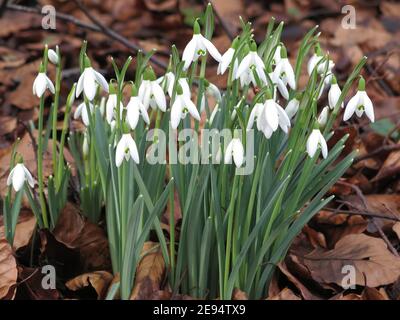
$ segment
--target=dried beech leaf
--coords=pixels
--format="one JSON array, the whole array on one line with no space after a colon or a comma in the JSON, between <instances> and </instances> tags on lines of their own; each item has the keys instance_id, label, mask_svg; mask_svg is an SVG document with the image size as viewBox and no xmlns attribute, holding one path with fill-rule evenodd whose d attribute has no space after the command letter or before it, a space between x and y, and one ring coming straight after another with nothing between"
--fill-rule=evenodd
<instances>
[{"instance_id":1,"label":"dried beech leaf","mask_svg":"<svg viewBox=\"0 0 400 320\"><path fill-rule=\"evenodd\" d=\"M66 283L66 287L72 291L76 291L85 287L90 286L94 288L98 296L98 299L101 300L105 298L106 294L111 282L112 282L113 278L112 274L106 271L94 271L96 272L86 273L78 276L70 280Z\"/></svg>"},{"instance_id":2,"label":"dried beech leaf","mask_svg":"<svg viewBox=\"0 0 400 320\"><path fill-rule=\"evenodd\" d=\"M356 284L371 287L376 287L389 284L395 281L400 275L400 258L393 255L387 248L385 242L381 239L371 237L364 234L355 234L346 236L337 242L333 250L327 250L317 249L302 258L304 264L309 269L314 280L323 283L334 283L341 285L343 278L342 268L346 265L351 265L355 267L356 277Z\"/></svg>"},{"instance_id":3,"label":"dried beech leaf","mask_svg":"<svg viewBox=\"0 0 400 320\"><path fill-rule=\"evenodd\" d=\"M165 269L165 263L160 249L157 243L150 242L146 242L143 247L142 252L144 255L139 264L137 270L135 279L135 283L130 299L133 300L137 300L150 299L154 293L159 291L162 280L164 275Z\"/></svg>"},{"instance_id":4,"label":"dried beech leaf","mask_svg":"<svg viewBox=\"0 0 400 320\"><path fill-rule=\"evenodd\" d=\"M17 280L18 274L16 260L13 254L11 247L5 239L1 239L0 242L0 299L13 299L15 292L15 285Z\"/></svg>"},{"instance_id":5,"label":"dried beech leaf","mask_svg":"<svg viewBox=\"0 0 400 320\"><path fill-rule=\"evenodd\" d=\"M276 295L271 297L267 298L267 300L301 300L301 298L296 295L292 290L288 288L284 288L283 290Z\"/></svg>"}]
</instances>

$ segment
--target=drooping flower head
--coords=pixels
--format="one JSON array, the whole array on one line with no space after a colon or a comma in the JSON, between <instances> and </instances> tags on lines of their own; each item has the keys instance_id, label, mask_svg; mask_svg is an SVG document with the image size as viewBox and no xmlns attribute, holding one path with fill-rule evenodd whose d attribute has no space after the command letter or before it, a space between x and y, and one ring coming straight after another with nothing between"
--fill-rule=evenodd
<instances>
[{"instance_id":1,"label":"drooping flower head","mask_svg":"<svg viewBox=\"0 0 400 320\"><path fill-rule=\"evenodd\" d=\"M239 37L236 37L233 41L231 46L223 55L222 54L221 61L218 66L217 73L219 75L220 75L224 74L227 69L232 62L233 57L235 53L238 48L239 42Z\"/></svg>"},{"instance_id":2,"label":"drooping flower head","mask_svg":"<svg viewBox=\"0 0 400 320\"><path fill-rule=\"evenodd\" d=\"M109 87L107 82L103 75L98 72L92 68L90 60L86 55L84 61L85 68L78 81L76 93L77 99L83 91L86 97L91 101L95 98L97 90L97 83L104 91L109 92Z\"/></svg>"},{"instance_id":3,"label":"drooping flower head","mask_svg":"<svg viewBox=\"0 0 400 320\"><path fill-rule=\"evenodd\" d=\"M150 106L154 109L158 108L165 113L166 109L166 98L163 90L157 80L153 69L151 66L147 66L144 72L143 79L141 83L139 88L138 95L144 106L147 110Z\"/></svg>"},{"instance_id":4,"label":"drooping flower head","mask_svg":"<svg viewBox=\"0 0 400 320\"><path fill-rule=\"evenodd\" d=\"M111 81L109 85L109 95L106 104L106 119L109 124L111 123L111 122L116 116L118 108L117 107L118 101L118 97L117 92L114 85L112 81ZM123 109L123 104L121 100L119 103L119 110L120 114L122 113Z\"/></svg>"},{"instance_id":5,"label":"drooping flower head","mask_svg":"<svg viewBox=\"0 0 400 320\"><path fill-rule=\"evenodd\" d=\"M194 118L200 122L200 115L197 109L195 104L191 101L190 96L185 95L180 85L178 83L177 94L175 100L171 108L171 128L176 129L179 125L180 121L185 118L188 113Z\"/></svg>"},{"instance_id":6,"label":"drooping flower head","mask_svg":"<svg viewBox=\"0 0 400 320\"><path fill-rule=\"evenodd\" d=\"M226 148L225 152L224 161L225 164L231 164L232 162L232 158L237 168L241 167L244 162L244 149L243 145L241 141L238 137L234 137L229 143Z\"/></svg>"},{"instance_id":7,"label":"drooping flower head","mask_svg":"<svg viewBox=\"0 0 400 320\"><path fill-rule=\"evenodd\" d=\"M146 109L142 102L138 96L138 91L135 84L132 84L132 92L130 100L126 108L127 109L126 118L129 125L132 130L134 130L135 129L137 125L139 120L139 116L141 116L145 122L145 123L149 125L150 124L150 120Z\"/></svg>"},{"instance_id":8,"label":"drooping flower head","mask_svg":"<svg viewBox=\"0 0 400 320\"><path fill-rule=\"evenodd\" d=\"M200 56L204 56L208 51L213 58L218 62L221 62L222 57L214 45L210 41L200 34L200 26L197 19L194 24L193 31L193 37L186 46L183 52L182 61L184 61L184 65L183 69L187 70L192 62L197 60Z\"/></svg>"},{"instance_id":9,"label":"drooping flower head","mask_svg":"<svg viewBox=\"0 0 400 320\"><path fill-rule=\"evenodd\" d=\"M261 58L258 56L256 43L252 40L250 44L249 51L240 63L236 71L235 75L235 79L239 79L244 73L250 74L253 76L255 72L256 74L263 84L267 83L265 72L265 65Z\"/></svg>"},{"instance_id":10,"label":"drooping flower head","mask_svg":"<svg viewBox=\"0 0 400 320\"><path fill-rule=\"evenodd\" d=\"M43 63L42 62L39 68L39 72L33 83L32 91L34 95L35 95L39 98L41 98L46 90L47 89L49 89L51 93L55 94L55 89L53 84L51 80L47 77Z\"/></svg>"},{"instance_id":11,"label":"drooping flower head","mask_svg":"<svg viewBox=\"0 0 400 320\"><path fill-rule=\"evenodd\" d=\"M116 162L116 166L119 167L122 163L124 159L127 161L131 158L132 158L134 162L138 164L139 162L139 156L137 146L130 133L126 133L124 134L123 134L117 145L116 152L115 160Z\"/></svg>"},{"instance_id":12,"label":"drooping flower head","mask_svg":"<svg viewBox=\"0 0 400 320\"><path fill-rule=\"evenodd\" d=\"M31 174L28 169L24 166L22 158L21 157L19 161L10 172L7 181L7 186L8 186L12 185L13 187L16 192L20 191L23 187L25 182L28 182L29 186L33 188L35 183L33 178Z\"/></svg>"},{"instance_id":13,"label":"drooping flower head","mask_svg":"<svg viewBox=\"0 0 400 320\"><path fill-rule=\"evenodd\" d=\"M365 79L361 76L359 81L358 90L356 94L350 99L346 107L343 120L345 121L349 120L354 113L356 113L357 117L361 117L365 113L372 123L375 119L373 105L371 100L368 96L365 90Z\"/></svg>"},{"instance_id":14,"label":"drooping flower head","mask_svg":"<svg viewBox=\"0 0 400 320\"><path fill-rule=\"evenodd\" d=\"M341 94L341 90L338 84L335 76L332 76L331 81L331 86L328 93L328 100L330 109L332 109L333 110L338 102ZM345 107L344 106L344 102L341 103L341 108Z\"/></svg>"},{"instance_id":15,"label":"drooping flower head","mask_svg":"<svg viewBox=\"0 0 400 320\"><path fill-rule=\"evenodd\" d=\"M312 159L319 148L321 150L323 158L327 158L328 154L328 149L326 141L324 137L320 131L316 126L312 131L307 141L306 146L307 152L308 154Z\"/></svg>"},{"instance_id":16,"label":"drooping flower head","mask_svg":"<svg viewBox=\"0 0 400 320\"><path fill-rule=\"evenodd\" d=\"M282 80L285 84L288 83L290 87L294 90L296 90L296 82L294 72L292 67L287 57L287 53L286 48L282 45L280 50L281 54L281 59L277 64L274 71L274 77L282 79Z\"/></svg>"}]
</instances>

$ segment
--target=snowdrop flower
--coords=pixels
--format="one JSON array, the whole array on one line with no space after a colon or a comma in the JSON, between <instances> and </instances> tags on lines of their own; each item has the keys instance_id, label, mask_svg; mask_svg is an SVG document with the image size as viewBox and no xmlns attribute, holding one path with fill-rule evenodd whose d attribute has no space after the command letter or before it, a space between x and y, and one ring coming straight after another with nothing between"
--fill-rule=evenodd
<instances>
[{"instance_id":1,"label":"snowdrop flower","mask_svg":"<svg viewBox=\"0 0 400 320\"><path fill-rule=\"evenodd\" d=\"M371 100L368 96L365 90L365 81L362 76L359 81L358 91L350 100L347 105L345 109L344 116L344 121L348 121L355 112L358 117L362 116L364 112L373 123L375 119L373 105Z\"/></svg>"},{"instance_id":2,"label":"snowdrop flower","mask_svg":"<svg viewBox=\"0 0 400 320\"><path fill-rule=\"evenodd\" d=\"M272 72L271 72L267 74L270 78L272 82L276 87L274 89L274 99L276 96L276 89L277 87L279 91L283 98L287 100L289 97L289 93L286 87L286 85L284 81L275 74Z\"/></svg>"},{"instance_id":3,"label":"snowdrop flower","mask_svg":"<svg viewBox=\"0 0 400 320\"><path fill-rule=\"evenodd\" d=\"M281 50L282 46L280 45L279 44L276 48L275 53L274 51L273 62L276 66L280 61L281 59Z\"/></svg>"},{"instance_id":4,"label":"snowdrop flower","mask_svg":"<svg viewBox=\"0 0 400 320\"><path fill-rule=\"evenodd\" d=\"M253 74L253 70L254 70L259 78L264 84L268 82L267 81L265 73L265 67L264 63L257 53L257 47L254 41L252 41L249 52L243 59L240 63L236 71L235 75L235 79L238 79L246 72Z\"/></svg>"},{"instance_id":5,"label":"snowdrop flower","mask_svg":"<svg viewBox=\"0 0 400 320\"><path fill-rule=\"evenodd\" d=\"M33 188L34 186L34 181L32 176L28 169L25 167L23 163L17 163L13 169L11 170L7 180L7 186L9 186L12 184L13 187L16 192L20 191L24 185L25 181L27 181L29 185Z\"/></svg>"},{"instance_id":6,"label":"snowdrop flower","mask_svg":"<svg viewBox=\"0 0 400 320\"><path fill-rule=\"evenodd\" d=\"M74 118L75 120L79 118L80 116L82 119L82 121L86 127L89 126L90 122L90 120L87 108L85 102L82 102L77 108L74 113ZM92 103L89 102L89 110L92 114L94 108Z\"/></svg>"},{"instance_id":7,"label":"snowdrop flower","mask_svg":"<svg viewBox=\"0 0 400 320\"><path fill-rule=\"evenodd\" d=\"M171 72L167 72L164 76L160 77L157 79L157 83L164 88L169 95L172 96L173 87L175 82L175 75Z\"/></svg>"},{"instance_id":8,"label":"snowdrop flower","mask_svg":"<svg viewBox=\"0 0 400 320\"><path fill-rule=\"evenodd\" d=\"M187 113L190 113L196 120L200 121L200 115L195 105L187 95L183 94L182 88L178 85L177 95L173 104L171 108L171 127L176 130L179 125L180 121L186 117Z\"/></svg>"},{"instance_id":9,"label":"snowdrop flower","mask_svg":"<svg viewBox=\"0 0 400 320\"><path fill-rule=\"evenodd\" d=\"M147 112L146 109L143 104L139 98L136 94L136 89L135 85L132 85L132 95L128 104L126 108L127 110L126 116L128 124L133 131L136 127L139 119L140 114L141 115L146 124L150 125L150 120Z\"/></svg>"},{"instance_id":10,"label":"snowdrop flower","mask_svg":"<svg viewBox=\"0 0 400 320\"><path fill-rule=\"evenodd\" d=\"M326 124L328 120L329 114L329 107L327 106L325 106L321 112L317 120L320 126L320 127L324 127Z\"/></svg>"},{"instance_id":11,"label":"snowdrop flower","mask_svg":"<svg viewBox=\"0 0 400 320\"><path fill-rule=\"evenodd\" d=\"M322 152L323 158L327 158L328 152L327 144L324 138L319 129L313 129L313 130L309 137L307 141L306 147L308 155L312 158L315 154L318 148L320 148Z\"/></svg>"},{"instance_id":12,"label":"snowdrop flower","mask_svg":"<svg viewBox=\"0 0 400 320\"><path fill-rule=\"evenodd\" d=\"M205 108L205 102L206 97L213 97L216 101L218 103L222 100L221 94L217 86L205 80L205 93L202 97L201 103L200 106L200 113L204 112Z\"/></svg>"},{"instance_id":13,"label":"snowdrop flower","mask_svg":"<svg viewBox=\"0 0 400 320\"><path fill-rule=\"evenodd\" d=\"M222 58L220 54L214 45L210 41L200 34L200 26L197 19L194 24L194 33L192 38L186 46L183 52L182 61L184 61L184 65L183 70L187 70L191 63L199 58L199 56L203 56L206 54L207 50L213 58L218 62L220 62Z\"/></svg>"},{"instance_id":14,"label":"snowdrop flower","mask_svg":"<svg viewBox=\"0 0 400 320\"><path fill-rule=\"evenodd\" d=\"M320 62L324 57L324 56L319 45L316 45L315 50L315 52L308 62L307 65L307 71L309 75L311 75L315 67L318 65L317 69L317 73L322 76L324 73L326 68L327 68L326 77L324 81L327 86L331 81L333 75L332 70L335 66L334 62L327 57L325 62L321 63Z\"/></svg>"},{"instance_id":15,"label":"snowdrop flower","mask_svg":"<svg viewBox=\"0 0 400 320\"><path fill-rule=\"evenodd\" d=\"M239 37L236 37L232 43L231 47L222 55L221 60L221 61L218 66L217 70L217 74L219 75L223 75L231 63L234 55L238 47L239 41Z\"/></svg>"},{"instance_id":16,"label":"snowdrop flower","mask_svg":"<svg viewBox=\"0 0 400 320\"><path fill-rule=\"evenodd\" d=\"M48 57L49 61L55 65L57 65L59 61L59 57L57 53L53 49L49 49L48 52ZM58 46L55 48L57 48L56 50L58 51Z\"/></svg>"},{"instance_id":17,"label":"snowdrop flower","mask_svg":"<svg viewBox=\"0 0 400 320\"><path fill-rule=\"evenodd\" d=\"M117 145L115 161L116 161L116 166L119 167L124 159L124 157L127 162L130 158L132 158L134 162L138 164L139 162L139 156L137 146L130 133L125 133L127 134L123 134L120 140Z\"/></svg>"},{"instance_id":18,"label":"snowdrop flower","mask_svg":"<svg viewBox=\"0 0 400 320\"><path fill-rule=\"evenodd\" d=\"M244 162L244 149L241 140L238 138L233 138L229 143L225 151L224 162L225 164L229 164L232 162L232 158L237 168L241 167Z\"/></svg>"},{"instance_id":19,"label":"snowdrop flower","mask_svg":"<svg viewBox=\"0 0 400 320\"><path fill-rule=\"evenodd\" d=\"M270 98L265 101L263 109L259 111L260 113L257 120L257 127L262 130L267 139L271 137L273 132L274 132L280 127L287 134L290 127L290 120L283 108L272 99Z\"/></svg>"},{"instance_id":20,"label":"snowdrop flower","mask_svg":"<svg viewBox=\"0 0 400 320\"><path fill-rule=\"evenodd\" d=\"M330 89L328 93L328 97L329 107L332 109L334 109L336 105L339 100L341 94L341 90L338 84L335 76L333 76L331 81L331 85ZM341 106L342 109L344 107L344 103L342 101Z\"/></svg>"},{"instance_id":21,"label":"snowdrop flower","mask_svg":"<svg viewBox=\"0 0 400 320\"><path fill-rule=\"evenodd\" d=\"M296 114L298 110L300 103L301 95L297 95L291 100L290 100L285 109L285 111L289 118L292 119Z\"/></svg>"},{"instance_id":22,"label":"snowdrop flower","mask_svg":"<svg viewBox=\"0 0 400 320\"><path fill-rule=\"evenodd\" d=\"M114 87L111 83L108 89L110 93L106 103L106 119L109 124L110 124L114 117L118 108L117 107L118 97ZM122 101L120 101L120 103L119 108L121 114L122 112L124 107L123 106Z\"/></svg>"},{"instance_id":23,"label":"snowdrop flower","mask_svg":"<svg viewBox=\"0 0 400 320\"><path fill-rule=\"evenodd\" d=\"M39 68L41 69L38 74L33 83L33 87L32 90L34 95L35 95L39 98L41 98L44 93L46 89L49 89L51 93L55 94L55 89L53 84L52 82L47 76L44 71L44 67L42 66Z\"/></svg>"},{"instance_id":24,"label":"snowdrop flower","mask_svg":"<svg viewBox=\"0 0 400 320\"><path fill-rule=\"evenodd\" d=\"M296 89L296 84L294 72L292 67L287 57L287 53L285 48L283 45L281 48L281 59L276 66L274 72L274 77L277 78L281 78L283 81L288 83L290 87L294 90Z\"/></svg>"},{"instance_id":25,"label":"snowdrop flower","mask_svg":"<svg viewBox=\"0 0 400 320\"><path fill-rule=\"evenodd\" d=\"M158 107L161 111L166 112L166 98L163 90L157 81L153 70L151 66L148 66L144 73L143 80L140 85L138 95L147 111L150 105L154 110Z\"/></svg>"},{"instance_id":26,"label":"snowdrop flower","mask_svg":"<svg viewBox=\"0 0 400 320\"><path fill-rule=\"evenodd\" d=\"M264 106L262 103L256 103L251 111L246 129L248 131L253 127L254 123L262 113ZM259 125L259 121L257 121L257 128L258 130L262 131L262 128L258 126Z\"/></svg>"},{"instance_id":27,"label":"snowdrop flower","mask_svg":"<svg viewBox=\"0 0 400 320\"><path fill-rule=\"evenodd\" d=\"M103 75L102 75L91 67L90 61L88 57L85 57L85 68L83 72L79 78L77 85L76 95L77 99L83 91L86 97L91 101L95 98L96 93L97 89L97 83L102 87L104 91L108 92L109 87L107 82Z\"/></svg>"}]
</instances>

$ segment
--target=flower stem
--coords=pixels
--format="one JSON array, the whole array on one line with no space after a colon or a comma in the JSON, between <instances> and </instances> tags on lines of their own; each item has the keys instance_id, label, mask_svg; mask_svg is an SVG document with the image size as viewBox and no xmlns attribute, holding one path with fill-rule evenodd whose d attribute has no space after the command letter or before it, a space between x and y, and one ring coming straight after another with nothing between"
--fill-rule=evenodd
<instances>
[{"instance_id":1,"label":"flower stem","mask_svg":"<svg viewBox=\"0 0 400 320\"><path fill-rule=\"evenodd\" d=\"M47 216L46 201L44 195L43 169L43 137L42 133L43 129L44 105L44 95L40 99L39 121L38 126L38 156L37 171L38 175L39 193L39 198L43 221L43 225L45 229L49 227Z\"/></svg>"}]
</instances>

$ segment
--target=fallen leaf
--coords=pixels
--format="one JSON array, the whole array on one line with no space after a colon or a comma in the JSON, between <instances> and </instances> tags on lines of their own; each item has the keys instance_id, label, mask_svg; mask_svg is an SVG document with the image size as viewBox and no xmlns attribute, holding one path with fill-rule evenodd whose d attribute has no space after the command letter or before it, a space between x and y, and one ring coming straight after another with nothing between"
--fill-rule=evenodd
<instances>
[{"instance_id":1,"label":"fallen leaf","mask_svg":"<svg viewBox=\"0 0 400 320\"><path fill-rule=\"evenodd\" d=\"M276 295L271 297L267 298L267 300L301 300L301 298L296 295L292 290L288 288L284 288L283 290Z\"/></svg>"},{"instance_id":2,"label":"fallen leaf","mask_svg":"<svg viewBox=\"0 0 400 320\"><path fill-rule=\"evenodd\" d=\"M11 247L5 239L1 239L0 242L0 299L13 299L15 294L15 287L18 275L16 260L13 254Z\"/></svg>"},{"instance_id":3,"label":"fallen leaf","mask_svg":"<svg viewBox=\"0 0 400 320\"><path fill-rule=\"evenodd\" d=\"M86 272L97 270L102 270L111 271L111 263L107 238L104 230L97 225L90 222L80 214L80 209L75 205L69 202L68 202L61 213L57 224L53 232L55 238L69 248L79 250L79 253L82 266L81 271Z\"/></svg>"},{"instance_id":4,"label":"fallen leaf","mask_svg":"<svg viewBox=\"0 0 400 320\"><path fill-rule=\"evenodd\" d=\"M144 255L139 264L136 272L134 288L130 297L130 300L145 300L150 299L152 295L156 292L160 290L160 286L164 275L165 269L165 263L158 243L150 242L146 242L143 247L142 252Z\"/></svg>"},{"instance_id":5,"label":"fallen leaf","mask_svg":"<svg viewBox=\"0 0 400 320\"><path fill-rule=\"evenodd\" d=\"M105 298L106 294L111 282L112 282L113 278L112 274L106 271L94 271L96 272L86 273L78 276L66 282L66 287L73 291L77 291L83 288L90 286L96 291L98 300L102 300Z\"/></svg>"},{"instance_id":6,"label":"fallen leaf","mask_svg":"<svg viewBox=\"0 0 400 320\"><path fill-rule=\"evenodd\" d=\"M237 288L235 288L232 295L232 300L247 300L249 299L247 293L246 293L243 291Z\"/></svg>"},{"instance_id":7,"label":"fallen leaf","mask_svg":"<svg viewBox=\"0 0 400 320\"><path fill-rule=\"evenodd\" d=\"M395 177L400 171L400 150L396 150L396 151L391 152L382 165L376 176L372 179L373 182L376 181L390 177Z\"/></svg>"},{"instance_id":8,"label":"fallen leaf","mask_svg":"<svg viewBox=\"0 0 400 320\"><path fill-rule=\"evenodd\" d=\"M381 239L371 237L364 234L353 234L340 239L336 244L334 249L328 251L318 248L309 254L300 258L304 264L311 272L312 277L317 281L323 283L334 283L341 285L343 278L342 268L347 265L355 266L356 278L355 280L357 285L363 285L371 287L376 287L394 282L400 275L400 258L393 255L387 248L385 242Z\"/></svg>"},{"instance_id":9,"label":"fallen leaf","mask_svg":"<svg viewBox=\"0 0 400 320\"><path fill-rule=\"evenodd\" d=\"M22 247L27 245L31 238L36 225L36 219L32 213L33 212L23 209L22 209L19 215L18 221L16 227L13 245L14 250L17 250ZM4 237L4 232L3 217L0 217L0 239Z\"/></svg>"}]
</instances>

